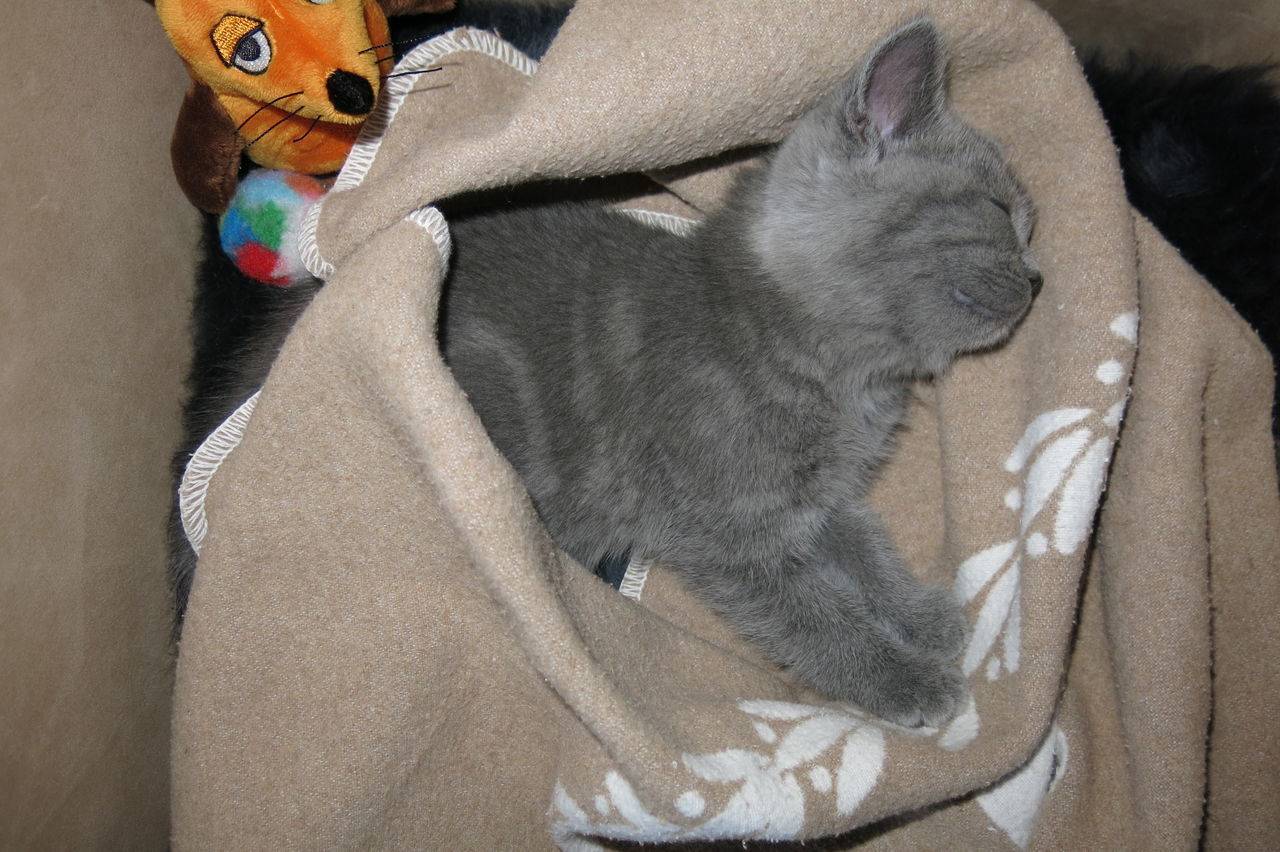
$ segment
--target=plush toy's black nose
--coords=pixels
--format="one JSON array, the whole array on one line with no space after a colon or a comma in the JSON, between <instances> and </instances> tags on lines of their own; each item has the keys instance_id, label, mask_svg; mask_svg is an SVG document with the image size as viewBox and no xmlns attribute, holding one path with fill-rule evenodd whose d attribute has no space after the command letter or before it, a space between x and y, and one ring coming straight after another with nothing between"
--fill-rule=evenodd
<instances>
[{"instance_id":1,"label":"plush toy's black nose","mask_svg":"<svg viewBox=\"0 0 1280 852\"><path fill-rule=\"evenodd\" d=\"M371 84L359 75L343 70L334 70L327 79L326 86L331 103L340 112L351 115L364 115L370 112L374 104L374 96Z\"/></svg>"}]
</instances>

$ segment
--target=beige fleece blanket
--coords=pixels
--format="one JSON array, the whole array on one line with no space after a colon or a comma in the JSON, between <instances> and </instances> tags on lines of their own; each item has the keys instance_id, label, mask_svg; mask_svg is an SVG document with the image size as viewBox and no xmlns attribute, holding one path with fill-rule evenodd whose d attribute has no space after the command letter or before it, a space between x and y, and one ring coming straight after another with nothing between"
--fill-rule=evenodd
<instances>
[{"instance_id":1,"label":"beige fleece blanket","mask_svg":"<svg viewBox=\"0 0 1280 852\"><path fill-rule=\"evenodd\" d=\"M223 443L202 509L208 525L179 659L173 746L174 835L177 849L598 849L643 842L833 838L815 848L1193 849L1204 831L1212 848L1248 848L1280 835L1276 697L1280 682L1280 516L1268 422L1270 362L1254 336L1126 204L1112 148L1067 43L1038 8L1011 0L795 2L582 0L539 68L487 34L459 32L417 48L400 69L441 66L441 72L398 78L304 240L309 264L329 282L292 334L245 427ZM1047 282L1030 316L1005 349L962 361L943 381L917 387L911 422L874 498L911 567L964 599L974 632L962 660L974 700L942 730L903 730L801 690L732 635L660 567L632 571L622 595L554 550L513 471L491 445L435 349L433 315L448 254L448 225L429 203L461 191L540 178L648 171L668 188L633 204L694 217L718 203L739 156L720 153L775 140L890 27L924 9L936 17L952 48L952 96L961 114L1004 141L1041 211L1034 245Z\"/></svg>"}]
</instances>

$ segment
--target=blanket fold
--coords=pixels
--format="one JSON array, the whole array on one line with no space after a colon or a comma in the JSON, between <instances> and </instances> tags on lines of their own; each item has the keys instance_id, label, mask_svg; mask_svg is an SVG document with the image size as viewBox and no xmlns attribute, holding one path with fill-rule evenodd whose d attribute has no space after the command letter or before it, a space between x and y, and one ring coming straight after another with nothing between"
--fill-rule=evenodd
<instances>
[{"instance_id":1,"label":"blanket fold","mask_svg":"<svg viewBox=\"0 0 1280 852\"><path fill-rule=\"evenodd\" d=\"M1110 141L1065 39L1039 9L1021 2L811 4L686 0L662 4L581 0L539 68L488 33L458 31L416 48L396 70L442 70L397 78L304 238L304 257L328 282L288 339L241 440L208 487L208 530L184 628L174 720L174 824L176 848L608 848L617 843L837 837L829 848L1117 848L1194 846L1208 799L1207 836L1227 847L1269 835L1280 747L1261 719L1279 683L1280 636L1268 620L1279 601L1280 509L1267 428L1269 361L1245 327L1128 207ZM799 689L706 611L659 565L620 595L554 549L514 472L490 443L435 348L435 311L449 256L448 225L430 203L463 192L534 179L649 171L671 194L633 199L636 206L695 215L713 208L760 144L772 142L889 28L924 9L937 19L952 49L951 92L958 112L1005 143L1040 212L1034 248L1045 275L1044 292L1008 347L962 361L944 380L916 387L909 425L873 496L909 566L963 599L974 631L961 662L974 694L964 713L940 730L902 730Z\"/></svg>"}]
</instances>

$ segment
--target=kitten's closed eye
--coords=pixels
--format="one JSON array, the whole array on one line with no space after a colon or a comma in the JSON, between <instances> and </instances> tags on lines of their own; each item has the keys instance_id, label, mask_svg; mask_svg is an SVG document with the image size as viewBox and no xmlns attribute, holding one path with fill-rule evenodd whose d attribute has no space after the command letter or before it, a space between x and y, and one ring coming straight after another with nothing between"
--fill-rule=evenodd
<instances>
[{"instance_id":1,"label":"kitten's closed eye","mask_svg":"<svg viewBox=\"0 0 1280 852\"><path fill-rule=\"evenodd\" d=\"M1006 215L1012 215L1009 205L997 198L989 197L987 200L995 206Z\"/></svg>"}]
</instances>

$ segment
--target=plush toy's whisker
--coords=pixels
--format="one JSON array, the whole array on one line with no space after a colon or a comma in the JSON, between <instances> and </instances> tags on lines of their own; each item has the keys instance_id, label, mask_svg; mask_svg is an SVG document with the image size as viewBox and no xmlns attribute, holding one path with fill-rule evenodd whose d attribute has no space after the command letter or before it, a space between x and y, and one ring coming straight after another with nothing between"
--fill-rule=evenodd
<instances>
[{"instance_id":1,"label":"plush toy's whisker","mask_svg":"<svg viewBox=\"0 0 1280 852\"><path fill-rule=\"evenodd\" d=\"M296 116L302 111L303 107L300 106L292 112L283 117L266 129L246 145L246 148L251 147L282 124L292 118Z\"/></svg>"},{"instance_id":2,"label":"plush toy's whisker","mask_svg":"<svg viewBox=\"0 0 1280 852\"><path fill-rule=\"evenodd\" d=\"M269 102L261 105L243 121L236 127L236 133L239 134L247 124L255 118L259 113L281 101L304 93L302 89L298 91L280 96Z\"/></svg>"},{"instance_id":3,"label":"plush toy's whisker","mask_svg":"<svg viewBox=\"0 0 1280 852\"><path fill-rule=\"evenodd\" d=\"M409 40L387 42L375 45L359 51L357 55L376 51L380 49L389 47L394 48L409 45L415 46L420 43L420 39L407 39Z\"/></svg>"},{"instance_id":4,"label":"plush toy's whisker","mask_svg":"<svg viewBox=\"0 0 1280 852\"><path fill-rule=\"evenodd\" d=\"M380 79L384 80L398 77L422 74L443 70L440 66L431 68L412 71L407 71L381 75Z\"/></svg>"},{"instance_id":5,"label":"plush toy's whisker","mask_svg":"<svg viewBox=\"0 0 1280 852\"><path fill-rule=\"evenodd\" d=\"M292 140L293 143L298 143L304 140L315 128L321 120L321 115L318 113L304 133L300 136Z\"/></svg>"}]
</instances>

